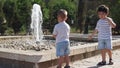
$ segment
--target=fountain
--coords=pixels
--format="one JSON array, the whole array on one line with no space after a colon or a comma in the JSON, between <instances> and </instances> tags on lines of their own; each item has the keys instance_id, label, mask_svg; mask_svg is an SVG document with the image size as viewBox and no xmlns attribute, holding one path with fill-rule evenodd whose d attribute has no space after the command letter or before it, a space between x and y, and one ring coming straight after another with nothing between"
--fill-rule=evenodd
<instances>
[{"instance_id":1,"label":"fountain","mask_svg":"<svg viewBox=\"0 0 120 68\"><path fill-rule=\"evenodd\" d=\"M3 48L15 49L20 50L34 50L39 51L52 49L53 46L52 46L54 42L49 41L47 40L43 40L43 35L44 37L43 33L42 28L43 19L42 21L42 13L40 5L36 4L33 4L32 12L31 17L31 22L30 26L32 30L32 37L29 36L29 35L25 37L21 38L23 37L19 38L15 39L17 38L9 39L1 40L0 43L0 47Z\"/></svg>"},{"instance_id":2,"label":"fountain","mask_svg":"<svg viewBox=\"0 0 120 68\"><path fill-rule=\"evenodd\" d=\"M42 43L43 36L42 25L43 21L42 18L42 13L40 5L36 4L33 5L33 6L31 18L31 23L32 35L34 36L36 43Z\"/></svg>"}]
</instances>

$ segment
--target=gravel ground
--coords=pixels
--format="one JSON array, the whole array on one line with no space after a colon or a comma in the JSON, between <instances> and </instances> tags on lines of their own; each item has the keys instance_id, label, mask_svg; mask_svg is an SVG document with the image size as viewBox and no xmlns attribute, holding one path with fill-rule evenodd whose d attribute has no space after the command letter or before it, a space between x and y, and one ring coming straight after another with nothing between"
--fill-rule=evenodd
<instances>
[{"instance_id":1,"label":"gravel ground","mask_svg":"<svg viewBox=\"0 0 120 68\"><path fill-rule=\"evenodd\" d=\"M97 66L97 63L101 61L101 55L99 55L85 59L73 62L71 65L73 68L120 68L120 49L117 50L114 50L113 53L113 60L114 64L112 65L111 65ZM108 55L106 61L107 59L107 64L108 62Z\"/></svg>"},{"instance_id":2,"label":"gravel ground","mask_svg":"<svg viewBox=\"0 0 120 68\"><path fill-rule=\"evenodd\" d=\"M80 60L73 62L69 65L71 65L71 68L120 68L120 49L116 50L114 50L113 53L113 60L114 64L112 65L108 65L108 55L107 57L106 61L107 59L107 64L103 66L97 66L97 63L101 61L101 55L97 55L89 58ZM54 67L49 67L52 68L56 68L56 66L52 66ZM64 68L63 66L62 68Z\"/></svg>"}]
</instances>

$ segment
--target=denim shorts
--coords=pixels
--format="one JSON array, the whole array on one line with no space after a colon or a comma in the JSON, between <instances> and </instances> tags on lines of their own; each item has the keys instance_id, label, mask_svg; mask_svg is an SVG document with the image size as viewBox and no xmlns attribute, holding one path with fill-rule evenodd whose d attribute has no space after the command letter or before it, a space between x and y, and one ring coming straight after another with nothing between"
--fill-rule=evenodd
<instances>
[{"instance_id":1,"label":"denim shorts","mask_svg":"<svg viewBox=\"0 0 120 68\"><path fill-rule=\"evenodd\" d=\"M98 49L101 49L99 50L104 49L110 49L111 51L112 47L112 44L111 39L99 39L98 42Z\"/></svg>"},{"instance_id":2,"label":"denim shorts","mask_svg":"<svg viewBox=\"0 0 120 68\"><path fill-rule=\"evenodd\" d=\"M58 42L56 45L56 56L62 56L69 55L70 51L70 45L69 41L61 41L63 42Z\"/></svg>"}]
</instances>

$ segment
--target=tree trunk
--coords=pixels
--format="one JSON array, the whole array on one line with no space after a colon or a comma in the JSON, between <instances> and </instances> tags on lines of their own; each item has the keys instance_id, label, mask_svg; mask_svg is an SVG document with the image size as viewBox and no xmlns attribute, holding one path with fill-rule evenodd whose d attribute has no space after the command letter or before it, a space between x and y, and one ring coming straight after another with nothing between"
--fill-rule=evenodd
<instances>
[{"instance_id":1,"label":"tree trunk","mask_svg":"<svg viewBox=\"0 0 120 68\"><path fill-rule=\"evenodd\" d=\"M87 0L79 0L78 7L78 25L80 26L78 26L80 30L80 33L82 33L84 29L85 21L86 16L87 4Z\"/></svg>"}]
</instances>

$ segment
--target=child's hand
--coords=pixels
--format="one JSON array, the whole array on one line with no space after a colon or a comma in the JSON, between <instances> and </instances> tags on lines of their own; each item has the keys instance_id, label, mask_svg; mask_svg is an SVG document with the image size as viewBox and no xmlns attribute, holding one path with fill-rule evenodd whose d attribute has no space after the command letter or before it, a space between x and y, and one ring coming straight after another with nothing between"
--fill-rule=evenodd
<instances>
[{"instance_id":1,"label":"child's hand","mask_svg":"<svg viewBox=\"0 0 120 68\"><path fill-rule=\"evenodd\" d=\"M110 22L111 22L110 18L108 17L106 17L107 21Z\"/></svg>"},{"instance_id":2,"label":"child's hand","mask_svg":"<svg viewBox=\"0 0 120 68\"><path fill-rule=\"evenodd\" d=\"M116 26L116 25L112 20L111 18L107 17L106 18L108 22L111 26L113 28L117 27Z\"/></svg>"},{"instance_id":3,"label":"child's hand","mask_svg":"<svg viewBox=\"0 0 120 68\"><path fill-rule=\"evenodd\" d=\"M88 40L92 40L92 35L89 35L88 38Z\"/></svg>"}]
</instances>

